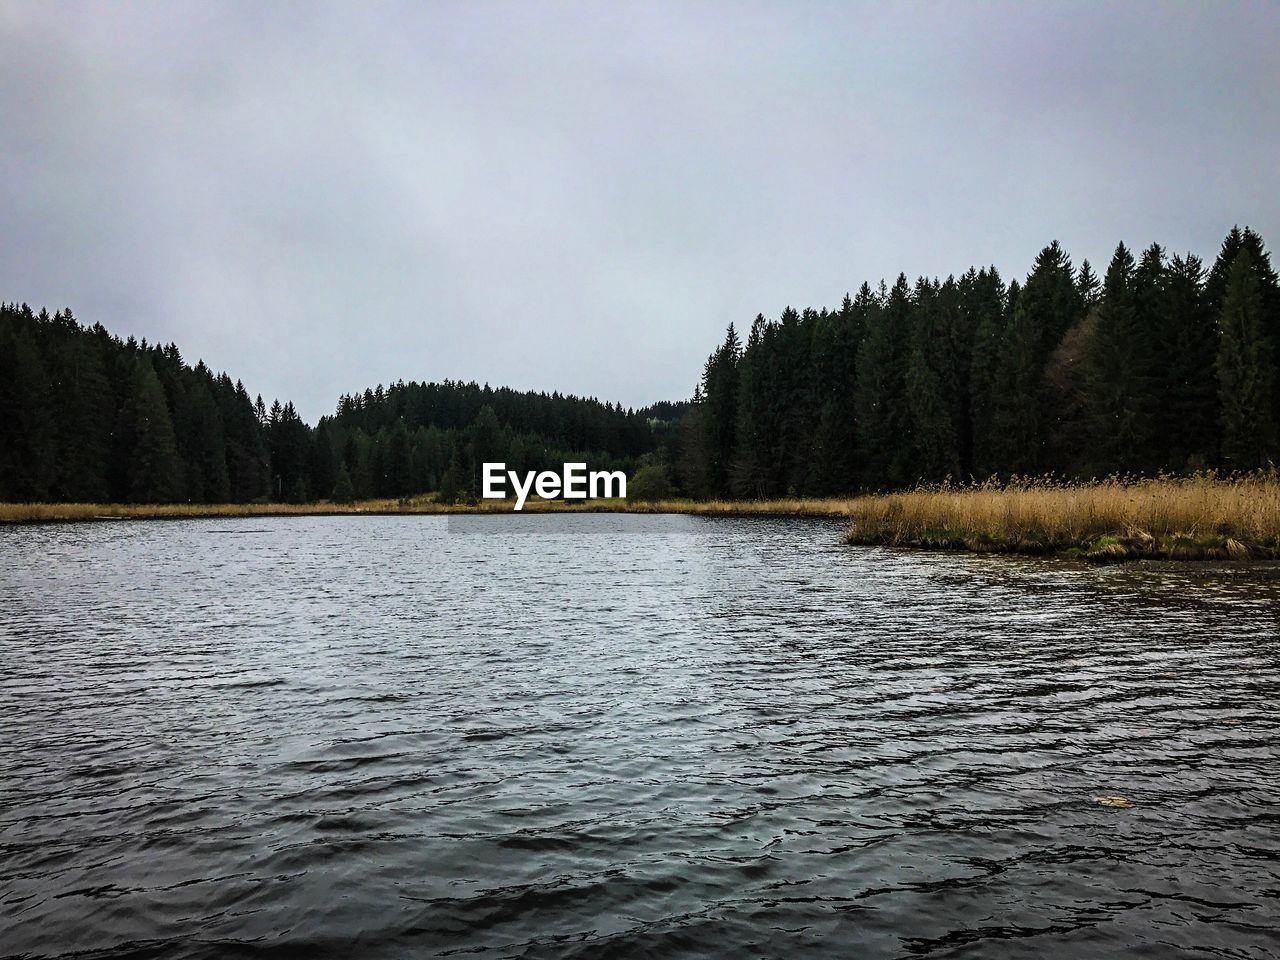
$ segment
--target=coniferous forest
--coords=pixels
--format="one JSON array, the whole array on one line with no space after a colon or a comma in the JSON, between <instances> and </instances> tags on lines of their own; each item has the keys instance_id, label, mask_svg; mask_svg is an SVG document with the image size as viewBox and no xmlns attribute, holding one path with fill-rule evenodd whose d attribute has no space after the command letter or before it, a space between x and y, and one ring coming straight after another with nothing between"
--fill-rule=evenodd
<instances>
[{"instance_id":1,"label":"coniferous forest","mask_svg":"<svg viewBox=\"0 0 1280 960\"><path fill-rule=\"evenodd\" d=\"M1170 255L1156 243L1139 252L1120 244L1101 273L1053 243L1041 250L1027 278L1006 282L992 266L947 277L864 284L835 309L786 309L775 322L758 315L743 338L734 326L707 360L691 402L664 402L636 411L598 400L453 382L402 382L340 397L334 414L309 427L289 402L266 404L227 374L186 363L175 345L159 346L113 336L100 325L84 326L67 310L37 313L24 304L0 306L0 501L234 502L403 497L435 490L447 502L476 494L481 461L501 460L519 472L583 460L594 468L661 473L677 492L693 497L831 495L941 481L1052 474L1073 478L1259 468L1280 461L1280 287L1262 239L1250 229L1232 229L1209 267L1194 255Z\"/></svg>"}]
</instances>

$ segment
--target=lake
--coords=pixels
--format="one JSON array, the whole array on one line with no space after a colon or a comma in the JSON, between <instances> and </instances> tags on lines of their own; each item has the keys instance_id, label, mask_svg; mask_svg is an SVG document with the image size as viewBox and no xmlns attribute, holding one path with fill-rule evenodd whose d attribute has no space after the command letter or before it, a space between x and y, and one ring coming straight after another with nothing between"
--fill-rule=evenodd
<instances>
[{"instance_id":1,"label":"lake","mask_svg":"<svg viewBox=\"0 0 1280 960\"><path fill-rule=\"evenodd\" d=\"M10 956L941 957L1280 956L1280 584L1275 567L1144 565L1090 567L1057 560L907 552L841 545L839 524L815 520L637 517L615 520L539 517L320 517L81 524L0 529L0 955Z\"/></svg>"}]
</instances>

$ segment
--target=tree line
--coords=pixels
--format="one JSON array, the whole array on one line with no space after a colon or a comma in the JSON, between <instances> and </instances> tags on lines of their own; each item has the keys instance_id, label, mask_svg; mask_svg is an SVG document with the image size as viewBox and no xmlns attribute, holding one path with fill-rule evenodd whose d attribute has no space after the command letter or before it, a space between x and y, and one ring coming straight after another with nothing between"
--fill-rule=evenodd
<instances>
[{"instance_id":1,"label":"tree line","mask_svg":"<svg viewBox=\"0 0 1280 960\"><path fill-rule=\"evenodd\" d=\"M1122 242L1100 278L1086 259L1077 269L1057 241L1042 249L1025 281L1005 282L993 266L940 280L899 276L892 286L865 284L836 309L785 309L776 322L757 316L743 344L734 326L707 360L689 413L684 417L672 470L679 486L695 497L817 495L898 488L918 483L1051 474L1074 478L1263 467L1280 460L1280 287L1262 239L1250 229L1230 231L1210 269L1194 254L1170 256L1156 243L1135 256Z\"/></svg>"},{"instance_id":2,"label":"tree line","mask_svg":"<svg viewBox=\"0 0 1280 960\"><path fill-rule=\"evenodd\" d=\"M476 494L481 461L501 460L522 471L567 461L585 461L603 468L630 471L640 457L657 455L672 420L688 405L661 405L638 411L579 397L491 388L473 383L399 383L341 397L335 413L308 427L291 402L266 404L224 373L215 375L203 362L188 366L175 344L160 346L114 336L100 325L82 326L69 310L34 312L27 304L0 304L0 501L151 502L239 502L400 497L436 490L444 500Z\"/></svg>"},{"instance_id":3,"label":"tree line","mask_svg":"<svg viewBox=\"0 0 1280 960\"><path fill-rule=\"evenodd\" d=\"M1280 285L1262 239L1250 229L1232 229L1209 269L1193 254L1170 256L1156 243L1136 255L1120 243L1101 278L1086 260L1077 269L1058 242L1043 248L1025 280L1006 283L994 267L971 268L960 276L864 285L835 309L786 309L775 322L758 315L743 342L734 326L707 360L691 401L657 403L638 411L594 399L458 383L399 382L340 397L335 412L309 427L291 404L252 398L241 382L184 361L176 345L151 345L80 324L69 310L35 313L27 304L0 305L0 501L234 502L403 497L434 491L447 501L476 495L482 461L502 461L521 473L574 461L635 475L633 484L664 495L760 497L892 489L923 482L1053 474L1069 477L1256 468L1280 461Z\"/></svg>"}]
</instances>

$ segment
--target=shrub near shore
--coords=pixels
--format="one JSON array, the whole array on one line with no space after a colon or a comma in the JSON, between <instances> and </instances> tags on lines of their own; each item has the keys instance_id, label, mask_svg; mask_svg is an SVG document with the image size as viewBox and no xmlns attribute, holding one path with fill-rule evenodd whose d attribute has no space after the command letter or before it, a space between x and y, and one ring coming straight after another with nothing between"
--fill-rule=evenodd
<instances>
[{"instance_id":1,"label":"shrub near shore","mask_svg":"<svg viewBox=\"0 0 1280 960\"><path fill-rule=\"evenodd\" d=\"M847 542L1021 553L1064 552L1100 561L1134 558L1203 559L1273 558L1280 554L1280 477L1271 471L1224 479L1205 474L1184 478L1135 479L1115 478L1093 483L1062 483L1044 479L964 487L945 485L855 499L848 504L851 521Z\"/></svg>"}]
</instances>

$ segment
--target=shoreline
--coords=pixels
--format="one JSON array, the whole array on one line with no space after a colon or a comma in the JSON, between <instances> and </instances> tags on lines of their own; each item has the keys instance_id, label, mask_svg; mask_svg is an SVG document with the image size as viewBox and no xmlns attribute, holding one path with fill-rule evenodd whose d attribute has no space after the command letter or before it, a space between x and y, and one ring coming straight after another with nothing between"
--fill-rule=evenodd
<instances>
[{"instance_id":1,"label":"shoreline","mask_svg":"<svg viewBox=\"0 0 1280 960\"><path fill-rule=\"evenodd\" d=\"M1280 478L1266 473L1227 479L1207 475L1139 481L1111 480L1078 485L1038 481L1017 484L922 488L904 492L832 498L784 498L769 500L708 500L674 499L647 501L604 499L570 503L557 500L527 501L521 515L556 513L673 514L697 516L823 518L846 521L845 544L926 550L1052 556L1101 564L1137 560L1247 561L1280 559ZM0 526L56 523L307 516L428 516L512 514L513 500L441 504L430 494L405 499L375 499L348 503L152 504L37 503L0 504Z\"/></svg>"},{"instance_id":2,"label":"shoreline","mask_svg":"<svg viewBox=\"0 0 1280 960\"><path fill-rule=\"evenodd\" d=\"M306 516L420 516L513 514L513 500L480 501L475 503L440 504L428 497L406 499L377 499L347 503L323 502L300 504L277 503L239 504L104 504L82 503L0 503L0 526L132 520L168 520ZM620 499L602 499L571 504L560 501L527 500L519 514L578 513L676 514L702 516L773 516L847 518L852 498L830 499L807 498L760 501L697 501L684 499L632 502Z\"/></svg>"}]
</instances>

